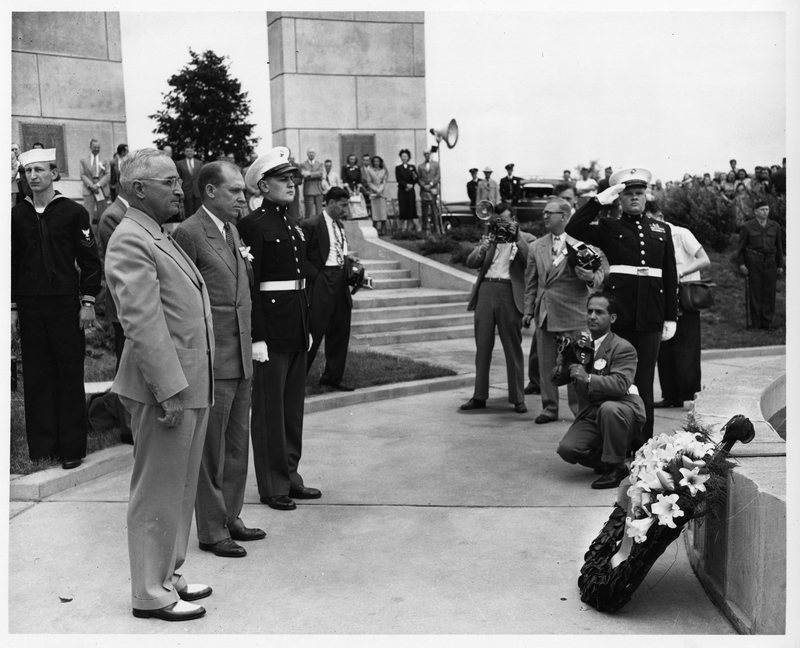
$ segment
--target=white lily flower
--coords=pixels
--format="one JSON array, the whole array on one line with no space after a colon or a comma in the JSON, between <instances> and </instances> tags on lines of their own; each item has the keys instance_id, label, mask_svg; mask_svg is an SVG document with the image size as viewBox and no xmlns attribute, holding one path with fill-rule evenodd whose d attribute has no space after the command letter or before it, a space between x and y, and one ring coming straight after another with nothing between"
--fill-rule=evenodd
<instances>
[{"instance_id":1,"label":"white lily flower","mask_svg":"<svg viewBox=\"0 0 800 648\"><path fill-rule=\"evenodd\" d=\"M653 503L651 506L652 513L658 515L659 524L667 526L671 528L677 528L673 518L684 516L684 512L676 505L679 498L678 494L673 494L666 496L660 493L656 496L658 501Z\"/></svg>"}]
</instances>

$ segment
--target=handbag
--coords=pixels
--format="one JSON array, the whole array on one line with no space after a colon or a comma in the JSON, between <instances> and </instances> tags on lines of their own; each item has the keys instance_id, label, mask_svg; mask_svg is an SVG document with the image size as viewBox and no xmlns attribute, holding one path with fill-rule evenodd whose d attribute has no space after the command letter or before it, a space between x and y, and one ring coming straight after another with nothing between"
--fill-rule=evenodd
<instances>
[{"instance_id":1,"label":"handbag","mask_svg":"<svg viewBox=\"0 0 800 648\"><path fill-rule=\"evenodd\" d=\"M716 284L699 281L690 281L679 283L679 300L682 309L687 312L698 312L709 308L713 306L715 302L712 289Z\"/></svg>"}]
</instances>

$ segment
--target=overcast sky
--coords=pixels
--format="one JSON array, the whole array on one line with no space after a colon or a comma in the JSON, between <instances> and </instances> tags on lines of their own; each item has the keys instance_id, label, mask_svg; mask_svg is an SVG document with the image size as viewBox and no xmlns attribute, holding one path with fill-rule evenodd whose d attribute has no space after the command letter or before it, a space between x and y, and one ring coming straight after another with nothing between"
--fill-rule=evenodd
<instances>
[{"instance_id":1,"label":"overcast sky","mask_svg":"<svg viewBox=\"0 0 800 648\"><path fill-rule=\"evenodd\" d=\"M783 12L704 11L658 12L603 11L598 13L533 11L430 11L425 13L425 30L428 126L440 126L456 117L461 132L457 148L442 153L445 199L460 200L469 167L493 166L497 177L507 162L515 162L517 175L551 175L598 158L602 166L644 166L663 180L680 178L683 174L727 169L731 156L748 170L758 164L779 163L786 154L786 21ZM266 12L121 13L129 145L133 148L152 144L154 123L147 116L160 109L167 78L189 62L188 49L210 49L229 58L230 70L249 95L261 153L271 147ZM681 8L730 7L731 3L683 3ZM393 166L396 152L379 151ZM748 6L779 7L784 3L763 2ZM603 2L582 6L607 7Z\"/></svg>"}]
</instances>

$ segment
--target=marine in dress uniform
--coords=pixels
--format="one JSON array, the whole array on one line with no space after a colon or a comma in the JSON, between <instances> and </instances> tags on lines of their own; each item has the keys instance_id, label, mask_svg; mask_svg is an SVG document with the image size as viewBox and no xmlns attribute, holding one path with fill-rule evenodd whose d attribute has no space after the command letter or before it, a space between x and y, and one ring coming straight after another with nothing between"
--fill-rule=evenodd
<instances>
[{"instance_id":1,"label":"marine in dress uniform","mask_svg":"<svg viewBox=\"0 0 800 648\"><path fill-rule=\"evenodd\" d=\"M470 168L469 171L473 178L466 185L468 197L470 202L470 207L474 217L475 211L477 192L477 185L479 181L477 177L478 169L476 168Z\"/></svg>"},{"instance_id":2,"label":"marine in dress uniform","mask_svg":"<svg viewBox=\"0 0 800 648\"><path fill-rule=\"evenodd\" d=\"M297 468L301 457L307 352L309 345L309 322L306 289L306 264L305 235L287 213L296 191L292 177L297 168L288 162L289 148L275 147L251 165L245 180L246 185L260 190L264 198L261 207L241 220L238 225L239 232L252 257L254 280L252 291L252 329L254 369L251 423L251 434L257 483L261 502L277 510L292 510L296 508L295 499L312 499L322 496L319 490L305 487Z\"/></svg>"},{"instance_id":3,"label":"marine in dress uniform","mask_svg":"<svg viewBox=\"0 0 800 648\"><path fill-rule=\"evenodd\" d=\"M741 273L747 278L749 289L749 328L770 328L774 317L777 282L777 275L783 273L785 264L781 235L781 229L778 223L769 220L769 205L764 201L757 201L754 207L755 218L747 221L740 227L737 260Z\"/></svg>"},{"instance_id":4,"label":"marine in dress uniform","mask_svg":"<svg viewBox=\"0 0 800 648\"><path fill-rule=\"evenodd\" d=\"M12 325L18 322L23 355L25 415L29 454L32 460L60 456L64 469L77 467L86 453L87 426L84 384L85 328L94 324L94 300L101 289L101 265L88 211L52 188L56 174L56 149L33 149L20 155L19 160L34 194L11 209L11 293Z\"/></svg>"},{"instance_id":5,"label":"marine in dress uniform","mask_svg":"<svg viewBox=\"0 0 800 648\"><path fill-rule=\"evenodd\" d=\"M678 282L674 250L668 224L662 223L645 214L646 190L652 176L651 172L641 168L622 169L611 176L609 188L580 207L567 224L565 231L573 237L602 249L610 265L606 288L616 299L618 306L617 319L612 325L612 331L632 344L637 351L638 363L634 382L644 403L647 419L637 443L641 445L652 436L654 409L653 385L660 342L671 338L676 330ZM594 226L593 221L605 205L611 205L619 195L622 215L619 219L600 218Z\"/></svg>"}]
</instances>

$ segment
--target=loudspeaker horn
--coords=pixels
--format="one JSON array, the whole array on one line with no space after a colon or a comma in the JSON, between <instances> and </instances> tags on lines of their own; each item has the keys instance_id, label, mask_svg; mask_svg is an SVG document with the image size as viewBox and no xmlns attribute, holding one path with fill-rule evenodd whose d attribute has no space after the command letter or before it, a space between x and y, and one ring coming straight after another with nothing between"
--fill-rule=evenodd
<instances>
[{"instance_id":1,"label":"loudspeaker horn","mask_svg":"<svg viewBox=\"0 0 800 648\"><path fill-rule=\"evenodd\" d=\"M483 221L487 221L491 219L494 213L494 208L492 203L488 200L482 200L477 204L476 209L476 214L477 218Z\"/></svg>"},{"instance_id":2,"label":"loudspeaker horn","mask_svg":"<svg viewBox=\"0 0 800 648\"><path fill-rule=\"evenodd\" d=\"M451 119L448 125L440 129L431 128L429 132L437 138L437 142L443 140L450 149L454 148L458 139L459 130L455 119Z\"/></svg>"}]
</instances>

